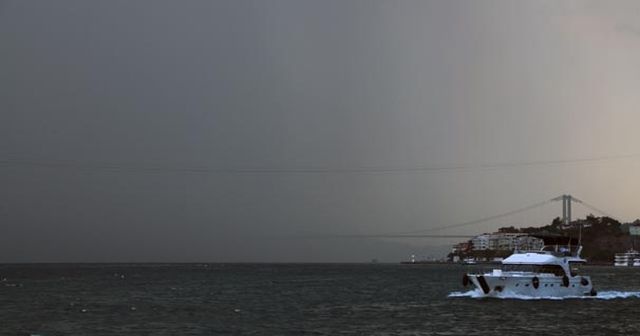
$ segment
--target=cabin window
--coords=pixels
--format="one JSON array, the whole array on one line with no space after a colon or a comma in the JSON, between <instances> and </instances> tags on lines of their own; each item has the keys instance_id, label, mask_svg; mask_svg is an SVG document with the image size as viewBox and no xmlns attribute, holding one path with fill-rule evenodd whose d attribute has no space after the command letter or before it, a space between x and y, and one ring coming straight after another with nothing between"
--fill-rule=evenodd
<instances>
[{"instance_id":1,"label":"cabin window","mask_svg":"<svg viewBox=\"0 0 640 336\"><path fill-rule=\"evenodd\" d=\"M574 277L580 274L580 271L582 264L581 262L569 262L571 276Z\"/></svg>"},{"instance_id":2,"label":"cabin window","mask_svg":"<svg viewBox=\"0 0 640 336\"><path fill-rule=\"evenodd\" d=\"M565 275L565 273L561 266L555 265L542 265L538 271L538 273L549 273L553 274L557 276L561 276Z\"/></svg>"},{"instance_id":3,"label":"cabin window","mask_svg":"<svg viewBox=\"0 0 640 336\"><path fill-rule=\"evenodd\" d=\"M503 264L502 270L506 272L525 272L542 273L553 274L557 276L564 276L565 273L561 266L557 265L543 265L509 264Z\"/></svg>"}]
</instances>

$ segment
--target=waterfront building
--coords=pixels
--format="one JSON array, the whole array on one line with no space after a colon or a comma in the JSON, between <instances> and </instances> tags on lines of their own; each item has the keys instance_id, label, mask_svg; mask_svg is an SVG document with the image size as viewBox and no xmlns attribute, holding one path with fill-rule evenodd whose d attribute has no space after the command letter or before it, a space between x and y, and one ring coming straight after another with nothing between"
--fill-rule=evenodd
<instances>
[{"instance_id":1,"label":"waterfront building","mask_svg":"<svg viewBox=\"0 0 640 336\"><path fill-rule=\"evenodd\" d=\"M516 250L538 250L543 247L544 244L542 239L534 237L524 233L506 233L498 232L500 233L482 234L471 239L472 246L471 247L473 251L492 250L507 250L511 251Z\"/></svg>"}]
</instances>

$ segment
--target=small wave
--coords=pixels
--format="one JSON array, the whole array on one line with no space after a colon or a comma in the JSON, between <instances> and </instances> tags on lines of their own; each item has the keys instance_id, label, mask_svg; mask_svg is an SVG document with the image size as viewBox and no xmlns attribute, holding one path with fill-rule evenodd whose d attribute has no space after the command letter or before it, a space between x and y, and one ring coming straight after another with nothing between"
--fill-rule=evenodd
<instances>
[{"instance_id":1,"label":"small wave","mask_svg":"<svg viewBox=\"0 0 640 336\"><path fill-rule=\"evenodd\" d=\"M472 298L476 299L489 298L505 299L528 300L554 300L577 299L591 299L608 300L617 299L640 298L640 292L612 291L606 291L598 292L596 296L568 296L564 297L548 296L535 297L506 292L486 295L480 290L476 289L465 292L453 292L448 295L449 298Z\"/></svg>"},{"instance_id":2,"label":"small wave","mask_svg":"<svg viewBox=\"0 0 640 336\"><path fill-rule=\"evenodd\" d=\"M640 292L632 292L610 291L602 291L604 292L599 292L596 297L596 298L600 299L615 299L620 298L624 299L625 298L640 298Z\"/></svg>"}]
</instances>

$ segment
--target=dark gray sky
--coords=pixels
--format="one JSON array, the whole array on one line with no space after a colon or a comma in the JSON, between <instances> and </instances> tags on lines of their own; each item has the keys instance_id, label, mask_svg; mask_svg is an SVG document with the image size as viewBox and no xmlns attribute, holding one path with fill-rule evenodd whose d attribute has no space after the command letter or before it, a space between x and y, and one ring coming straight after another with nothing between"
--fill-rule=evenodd
<instances>
[{"instance_id":1,"label":"dark gray sky","mask_svg":"<svg viewBox=\"0 0 640 336\"><path fill-rule=\"evenodd\" d=\"M458 223L511 210L569 192L626 221L640 217L637 196L640 185L638 156L594 161L508 167L502 164L626 156L640 153L640 4L636 1L266 1L58 1L0 1L0 261L365 261L372 258L395 261L413 252L440 251L451 240L362 240L298 238L306 234L403 232ZM521 215L441 233L474 234L508 225L539 225L560 214L559 203ZM468 167L462 170L411 171L417 167ZM488 169L476 167L496 164L501 167Z\"/></svg>"}]
</instances>

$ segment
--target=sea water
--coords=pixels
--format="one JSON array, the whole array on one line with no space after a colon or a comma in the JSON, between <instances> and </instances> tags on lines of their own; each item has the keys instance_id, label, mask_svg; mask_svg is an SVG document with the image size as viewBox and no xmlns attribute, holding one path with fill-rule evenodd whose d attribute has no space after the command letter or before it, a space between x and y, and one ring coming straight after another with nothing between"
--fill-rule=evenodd
<instances>
[{"instance_id":1,"label":"sea water","mask_svg":"<svg viewBox=\"0 0 640 336\"><path fill-rule=\"evenodd\" d=\"M0 265L0 335L549 335L594 335L637 334L640 329L640 268L586 267L582 272L591 275L598 296L586 298L532 298L506 295L487 299L471 288L462 288L461 279L464 272L478 269L459 265L339 264L136 264L40 265Z\"/></svg>"}]
</instances>

